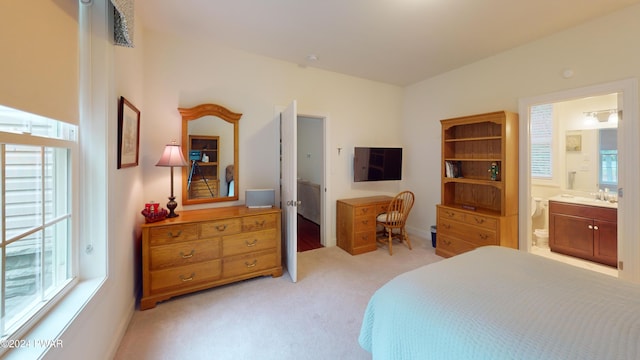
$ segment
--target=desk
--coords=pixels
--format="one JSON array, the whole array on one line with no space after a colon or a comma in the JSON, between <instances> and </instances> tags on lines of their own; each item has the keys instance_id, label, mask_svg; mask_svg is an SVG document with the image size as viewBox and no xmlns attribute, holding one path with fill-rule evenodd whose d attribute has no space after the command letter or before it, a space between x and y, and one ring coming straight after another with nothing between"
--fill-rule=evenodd
<instances>
[{"instance_id":1,"label":"desk","mask_svg":"<svg viewBox=\"0 0 640 360\"><path fill-rule=\"evenodd\" d=\"M337 200L337 217L336 221L337 245L352 255L356 255L367 252L374 251L377 249L376 236L376 218L378 214L386 212L387 208L393 197L389 196L373 196L366 197Z\"/></svg>"}]
</instances>

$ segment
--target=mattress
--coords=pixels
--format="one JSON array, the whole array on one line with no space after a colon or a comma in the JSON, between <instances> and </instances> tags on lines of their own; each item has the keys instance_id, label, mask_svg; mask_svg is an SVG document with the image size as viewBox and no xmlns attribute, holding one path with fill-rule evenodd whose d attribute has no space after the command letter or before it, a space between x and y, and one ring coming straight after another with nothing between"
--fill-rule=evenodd
<instances>
[{"instance_id":1,"label":"mattress","mask_svg":"<svg viewBox=\"0 0 640 360\"><path fill-rule=\"evenodd\" d=\"M359 341L362 347L372 353L374 359L640 359L640 285L626 282L607 275L597 273L505 247L487 246L400 275L383 286L371 297L364 316Z\"/></svg>"}]
</instances>

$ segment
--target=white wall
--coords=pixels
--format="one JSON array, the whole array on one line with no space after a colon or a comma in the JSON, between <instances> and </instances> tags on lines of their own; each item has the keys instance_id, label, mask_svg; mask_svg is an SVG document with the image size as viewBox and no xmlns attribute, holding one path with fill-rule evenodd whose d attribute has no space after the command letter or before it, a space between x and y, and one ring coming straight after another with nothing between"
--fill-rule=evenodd
<instances>
[{"instance_id":1,"label":"white wall","mask_svg":"<svg viewBox=\"0 0 640 360\"><path fill-rule=\"evenodd\" d=\"M133 103L141 112L141 123L152 121L146 114L143 95L143 52L144 34L141 28L135 27L135 48L113 47L111 33L106 36L94 36L91 46L95 49L103 49L105 56L93 61L104 65L105 71L106 88L101 90L108 97L105 112L108 113L106 138L108 143L106 164L98 162L94 166L106 166L108 177L108 202L107 207L108 235L106 247L107 255L107 278L97 294L67 328L61 338L64 347L50 350L46 355L46 359L109 359L113 357L133 313L140 280L139 224L144 220L140 213L144 205L142 174L142 166L121 169L117 170L117 102L119 97L123 96ZM103 15L106 2L94 2L92 6L103 10L93 10L98 17ZM141 134L141 142L146 135L143 130ZM99 35L100 30L92 29ZM135 21L136 26L142 22ZM99 24L93 23L97 29ZM94 92L93 96L101 95Z\"/></svg>"},{"instance_id":2,"label":"white wall","mask_svg":"<svg viewBox=\"0 0 640 360\"><path fill-rule=\"evenodd\" d=\"M147 30L144 45L144 111L142 125L142 170L144 174L144 199L164 202L169 192L168 169L154 167L165 144L172 139L181 139L181 119L177 107L190 107L203 103L216 103L243 115L240 121L239 189L240 203L244 203L244 190L248 188L278 188L279 166L279 128L274 116L276 108L285 106L295 99L300 114L327 117L330 124L329 142L330 164L328 185L331 196L328 202L334 215L335 199L382 193L396 193L399 183L380 183L355 186L352 182L352 154L354 145L401 145L400 124L403 92L400 87L365 80L276 60L216 46L200 39L184 39ZM331 215L329 244L335 244L335 216ZM178 203L181 203L180 193L181 179L176 175L175 183ZM226 202L209 206L223 206L234 204ZM344 149L339 156L336 149L339 145ZM186 208L200 208L206 205L194 205ZM184 208L179 204L178 212Z\"/></svg>"},{"instance_id":3,"label":"white wall","mask_svg":"<svg viewBox=\"0 0 640 360\"><path fill-rule=\"evenodd\" d=\"M322 119L304 117L299 116L297 122L298 141L297 142L297 166L298 178L310 181L316 184L323 184L323 166L324 162L323 145L323 139L322 135L323 131L323 123Z\"/></svg>"},{"instance_id":4,"label":"white wall","mask_svg":"<svg viewBox=\"0 0 640 360\"><path fill-rule=\"evenodd\" d=\"M430 224L435 224L436 214L435 205L440 202L439 180L440 158L440 119L499 110L518 112L518 100L521 98L640 76L640 45L637 40L640 29L640 6L636 5L608 16L497 55L478 62L407 87L404 106L403 141L408 148L407 155L410 171L404 185L416 192L417 200L409 220L409 226L426 234ZM575 75L567 79L562 76L564 69L573 69Z\"/></svg>"}]
</instances>

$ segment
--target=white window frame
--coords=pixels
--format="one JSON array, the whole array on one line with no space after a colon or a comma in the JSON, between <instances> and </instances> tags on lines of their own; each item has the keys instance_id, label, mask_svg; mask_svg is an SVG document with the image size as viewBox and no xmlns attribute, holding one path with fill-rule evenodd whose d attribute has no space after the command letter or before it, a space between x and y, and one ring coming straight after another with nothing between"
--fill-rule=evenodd
<instances>
[{"instance_id":1,"label":"white window frame","mask_svg":"<svg viewBox=\"0 0 640 360\"><path fill-rule=\"evenodd\" d=\"M57 288L56 294L42 294L42 303L38 306L28 309L25 313L26 320L6 334L0 334L0 341L7 341L19 344L19 340L24 342L24 335L38 322L77 284L77 246L78 232L77 220L78 208L72 194L68 194L69 198L68 207L69 205L68 217L70 222L69 231L69 242L67 243L70 253L68 266L70 273L69 279L61 286ZM12 144L39 147L66 148L70 150L69 161L67 165L71 170L68 178L69 184L65 184L64 192L76 186L78 177L76 171L78 159L78 148L76 140L65 140L36 136L26 133L14 133L0 132L1 146L0 152L4 152L4 144ZM0 196L2 206L0 210L4 215L4 180L5 182L3 155L0 159L2 178L0 186L3 190ZM0 347L0 356L12 348L10 347ZM4 264L5 250L0 248L2 265ZM4 283L4 269L0 269L0 273ZM3 230L5 227L5 220L3 215ZM5 332L4 326L4 322L1 329ZM45 223L38 226L43 228Z\"/></svg>"}]
</instances>

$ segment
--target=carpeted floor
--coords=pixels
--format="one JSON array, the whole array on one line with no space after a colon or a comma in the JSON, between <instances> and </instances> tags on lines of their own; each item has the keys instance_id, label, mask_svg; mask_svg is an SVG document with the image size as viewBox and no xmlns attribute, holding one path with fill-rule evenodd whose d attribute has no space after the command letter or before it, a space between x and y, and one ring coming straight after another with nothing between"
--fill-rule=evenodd
<instances>
[{"instance_id":1,"label":"carpeted floor","mask_svg":"<svg viewBox=\"0 0 640 360\"><path fill-rule=\"evenodd\" d=\"M279 278L263 277L187 295L161 303L152 310L136 311L114 359L367 359L371 359L370 354L361 349L357 341L363 314L370 296L384 283L401 273L443 259L436 255L429 241L412 236L413 248L412 252L404 245L394 244L394 255L390 257L386 248L380 248L374 252L352 256L336 246L298 253L298 283L292 283L287 273Z\"/></svg>"}]
</instances>

